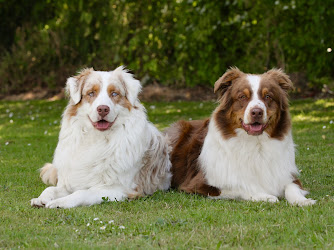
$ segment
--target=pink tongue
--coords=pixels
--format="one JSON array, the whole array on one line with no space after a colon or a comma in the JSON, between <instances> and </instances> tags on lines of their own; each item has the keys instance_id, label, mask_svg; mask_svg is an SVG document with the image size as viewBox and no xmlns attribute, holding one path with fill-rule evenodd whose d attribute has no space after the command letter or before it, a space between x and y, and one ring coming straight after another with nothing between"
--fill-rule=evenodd
<instances>
[{"instance_id":1,"label":"pink tongue","mask_svg":"<svg viewBox=\"0 0 334 250\"><path fill-rule=\"evenodd\" d=\"M263 131L265 127L265 125L259 124L245 124L243 123L242 125L246 132L250 135L258 135L262 134Z\"/></svg>"},{"instance_id":2,"label":"pink tongue","mask_svg":"<svg viewBox=\"0 0 334 250\"><path fill-rule=\"evenodd\" d=\"M106 129L107 129L109 125L109 122L108 122L104 120L101 120L97 122L96 128L99 129L103 129L101 130Z\"/></svg>"},{"instance_id":3,"label":"pink tongue","mask_svg":"<svg viewBox=\"0 0 334 250\"><path fill-rule=\"evenodd\" d=\"M249 132L252 132L250 133L254 132L258 132L262 131L263 127L263 125L259 124L252 124L250 125L249 126Z\"/></svg>"}]
</instances>

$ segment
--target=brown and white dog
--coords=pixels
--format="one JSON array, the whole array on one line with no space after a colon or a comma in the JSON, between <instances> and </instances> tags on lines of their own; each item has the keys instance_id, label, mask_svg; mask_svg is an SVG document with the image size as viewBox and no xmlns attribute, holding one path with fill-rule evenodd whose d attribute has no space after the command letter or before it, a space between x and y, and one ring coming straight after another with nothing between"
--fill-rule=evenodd
<instances>
[{"instance_id":1,"label":"brown and white dog","mask_svg":"<svg viewBox=\"0 0 334 250\"><path fill-rule=\"evenodd\" d=\"M171 179L169 154L167 140L147 119L145 108L137 98L141 88L140 82L127 72L122 66L115 70L107 72L90 69L83 70L78 76L68 78L66 89L70 96L70 101L64 112L59 139L52 164L46 164L41 171L42 180L47 184L52 184L56 186L46 188L39 197L31 200L31 206L51 208L68 208L85 205L91 205L101 203L104 198L113 201L119 201L129 198L151 194L157 190L165 190L169 188Z\"/></svg>"},{"instance_id":2,"label":"brown and white dog","mask_svg":"<svg viewBox=\"0 0 334 250\"><path fill-rule=\"evenodd\" d=\"M291 122L288 105L288 91L292 88L292 84L288 76L283 71L274 69L260 75L245 74L236 68L231 68L215 83L214 91L219 93L219 105L214 111L210 118L202 121L179 121L166 130L173 148L171 156L172 166L172 186L188 193L196 193L226 199L240 199L244 200L278 202L278 197L285 197L289 203L301 206L315 204L314 200L305 198L306 192L301 188L301 184L297 177L299 173L295 163L295 150L291 132Z\"/></svg>"}]
</instances>

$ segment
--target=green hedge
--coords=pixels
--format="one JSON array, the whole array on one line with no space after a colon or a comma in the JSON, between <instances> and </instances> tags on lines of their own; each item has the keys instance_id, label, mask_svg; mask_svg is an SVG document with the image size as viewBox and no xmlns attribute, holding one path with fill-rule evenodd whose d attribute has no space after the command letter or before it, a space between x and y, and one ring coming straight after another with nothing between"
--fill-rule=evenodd
<instances>
[{"instance_id":1,"label":"green hedge","mask_svg":"<svg viewBox=\"0 0 334 250\"><path fill-rule=\"evenodd\" d=\"M228 0L224 1L189 0L153 1L117 0L93 0L89 1L77 0L43 1L37 0L32 3L23 0L13 1L0 0L0 14L4 21L0 25L0 31L3 37L0 41L0 74L1 94L16 93L32 89L37 87L55 89L63 86L66 78L85 66L103 70L112 69L120 65L124 65L133 70L137 77L146 81L156 81L165 84L181 86L210 85L230 66L237 66L244 71L253 72L262 72L273 67L283 67L288 73L299 72L306 75L312 86L321 84L316 79L326 77L331 81L334 76L334 53L326 50L333 47L334 1L301 0L295 1Z\"/></svg>"}]
</instances>

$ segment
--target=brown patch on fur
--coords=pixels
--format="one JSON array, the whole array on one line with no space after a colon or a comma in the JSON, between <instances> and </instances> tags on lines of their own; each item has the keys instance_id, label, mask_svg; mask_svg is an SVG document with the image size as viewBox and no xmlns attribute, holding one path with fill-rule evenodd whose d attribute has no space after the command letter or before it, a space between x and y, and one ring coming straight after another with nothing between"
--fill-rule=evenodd
<instances>
[{"instance_id":1,"label":"brown patch on fur","mask_svg":"<svg viewBox=\"0 0 334 250\"><path fill-rule=\"evenodd\" d=\"M260 96L265 97L268 93L269 95L269 91L268 88L264 87L262 90L262 95Z\"/></svg>"},{"instance_id":2,"label":"brown patch on fur","mask_svg":"<svg viewBox=\"0 0 334 250\"><path fill-rule=\"evenodd\" d=\"M251 91L247 88L246 87L243 91L243 92L248 99L251 97Z\"/></svg>"},{"instance_id":3,"label":"brown patch on fur","mask_svg":"<svg viewBox=\"0 0 334 250\"><path fill-rule=\"evenodd\" d=\"M119 80L122 85L123 88L125 92L125 98L128 94L128 92L126 84L121 74L119 74L118 77Z\"/></svg>"},{"instance_id":4,"label":"brown patch on fur","mask_svg":"<svg viewBox=\"0 0 334 250\"><path fill-rule=\"evenodd\" d=\"M85 101L91 104L96 98L99 95L100 91L100 84L94 84L88 89L87 89L86 93L82 93L83 96ZM91 93L93 93L93 96L88 95Z\"/></svg>"},{"instance_id":5,"label":"brown patch on fur","mask_svg":"<svg viewBox=\"0 0 334 250\"><path fill-rule=\"evenodd\" d=\"M78 75L74 76L74 78L76 78L79 84L80 88L80 92L82 95L82 91L84 87L84 83L87 78L94 70L93 68L88 68L81 70Z\"/></svg>"},{"instance_id":6,"label":"brown patch on fur","mask_svg":"<svg viewBox=\"0 0 334 250\"><path fill-rule=\"evenodd\" d=\"M126 97L127 96L122 95L120 90L114 85L109 85L107 89L108 94L113 102L122 106L126 108L130 111L132 107L131 103L129 101ZM113 91L114 92L117 93L117 96L112 96Z\"/></svg>"},{"instance_id":7,"label":"brown patch on fur","mask_svg":"<svg viewBox=\"0 0 334 250\"><path fill-rule=\"evenodd\" d=\"M70 105L67 110L66 112L66 116L70 117L69 118L77 115L77 110L82 106L82 102L80 101L78 104L74 105Z\"/></svg>"},{"instance_id":8,"label":"brown patch on fur","mask_svg":"<svg viewBox=\"0 0 334 250\"><path fill-rule=\"evenodd\" d=\"M78 73L79 74L73 77L75 78L79 81L83 81L87 78L90 73L94 71L94 69L92 68L87 68L83 69Z\"/></svg>"},{"instance_id":9,"label":"brown patch on fur","mask_svg":"<svg viewBox=\"0 0 334 250\"><path fill-rule=\"evenodd\" d=\"M222 109L218 109L214 112L213 116L216 122L218 129L223 137L223 138L228 139L236 136L236 134L235 129L239 127L240 127L239 123L235 121L237 117L237 114L233 114L230 109L226 108Z\"/></svg>"},{"instance_id":10,"label":"brown patch on fur","mask_svg":"<svg viewBox=\"0 0 334 250\"><path fill-rule=\"evenodd\" d=\"M220 195L220 191L219 189L214 187L207 184L203 173L202 171L198 171L196 175L194 176L187 176L187 177L183 183L179 186L179 189L187 193L193 193L202 195L207 196L218 196Z\"/></svg>"},{"instance_id":11,"label":"brown patch on fur","mask_svg":"<svg viewBox=\"0 0 334 250\"><path fill-rule=\"evenodd\" d=\"M133 200L141 198L145 196L144 194L137 192L133 192L135 193L128 193L127 196L128 199Z\"/></svg>"},{"instance_id":12,"label":"brown patch on fur","mask_svg":"<svg viewBox=\"0 0 334 250\"><path fill-rule=\"evenodd\" d=\"M291 120L289 110L289 106L288 95L287 91L293 88L292 83L287 75L280 70L273 69L267 72L261 76L261 81L259 91L260 98L262 99L265 104L267 108L267 113L270 120L266 131L270 136L270 137L275 139L282 140L287 133L291 127ZM266 99L267 94L271 98Z\"/></svg>"},{"instance_id":13,"label":"brown patch on fur","mask_svg":"<svg viewBox=\"0 0 334 250\"><path fill-rule=\"evenodd\" d=\"M228 139L236 136L235 130L242 127L240 119L243 119L243 115L249 101L251 97L252 93L248 80L246 78L247 75L238 70L236 74L235 71L232 75L234 78L229 82L228 86L224 86L224 91L222 95L219 99L220 104L215 110L213 116L216 122L218 128L222 135L224 139ZM228 70L220 79L230 80L231 70ZM224 85L224 82L220 83Z\"/></svg>"},{"instance_id":14,"label":"brown patch on fur","mask_svg":"<svg viewBox=\"0 0 334 250\"><path fill-rule=\"evenodd\" d=\"M74 77L78 83L78 87L80 88L81 99L80 100L76 105L72 105L68 107L66 114L69 118L75 116L76 116L78 108L82 105L82 92L85 85L85 82L87 78L94 70L93 68L89 68L81 70L78 75L74 76Z\"/></svg>"},{"instance_id":15,"label":"brown patch on fur","mask_svg":"<svg viewBox=\"0 0 334 250\"><path fill-rule=\"evenodd\" d=\"M173 149L171 154L172 170L172 187L177 188L188 193L195 193L203 195L217 196L220 194L220 190L207 184L203 174L198 165L198 160L208 129L209 119L202 121L180 121L173 125L168 129L166 131L171 141L171 145Z\"/></svg>"},{"instance_id":16,"label":"brown patch on fur","mask_svg":"<svg viewBox=\"0 0 334 250\"><path fill-rule=\"evenodd\" d=\"M233 67L228 70L227 70L225 74L216 81L214 85L214 90L215 94L219 89L221 91L220 95L222 95L224 94L226 89L232 84L232 81L240 77L245 74L235 67L234 69Z\"/></svg>"},{"instance_id":17,"label":"brown patch on fur","mask_svg":"<svg viewBox=\"0 0 334 250\"><path fill-rule=\"evenodd\" d=\"M291 90L293 90L294 89L293 84L290 79L288 75L284 73L281 69L273 69L268 71L264 74L266 74L273 78L283 90L287 93Z\"/></svg>"},{"instance_id":18,"label":"brown patch on fur","mask_svg":"<svg viewBox=\"0 0 334 250\"><path fill-rule=\"evenodd\" d=\"M297 185L302 189L303 189L303 187L301 181L297 178L292 182Z\"/></svg>"}]
</instances>

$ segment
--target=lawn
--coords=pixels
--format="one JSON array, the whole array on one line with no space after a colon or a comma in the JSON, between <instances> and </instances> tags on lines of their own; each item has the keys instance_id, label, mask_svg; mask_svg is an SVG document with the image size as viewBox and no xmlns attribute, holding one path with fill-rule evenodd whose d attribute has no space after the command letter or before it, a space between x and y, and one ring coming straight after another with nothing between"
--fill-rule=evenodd
<instances>
[{"instance_id":1,"label":"lawn","mask_svg":"<svg viewBox=\"0 0 334 250\"><path fill-rule=\"evenodd\" d=\"M51 102L47 101L0 102L0 248L123 248L133 248L150 249L155 248L174 249L187 249L202 248L207 249L230 248L334 248L334 103L334 99L316 100L297 100L291 103L291 111L293 119L293 133L298 152L296 160L301 172L301 181L310 192L309 196L319 201L312 207L295 207L282 200L276 204L259 202L212 200L195 195L189 195L175 191L158 192L151 196L132 201L106 203L89 207L82 207L71 209L39 209L31 207L29 200L38 196L46 187L39 178L38 169L46 162L50 162L56 146L62 112L66 104L64 100ZM172 103L145 103L151 121L161 130L178 119L199 119L209 116L216 104L209 102L174 102Z\"/></svg>"}]
</instances>

